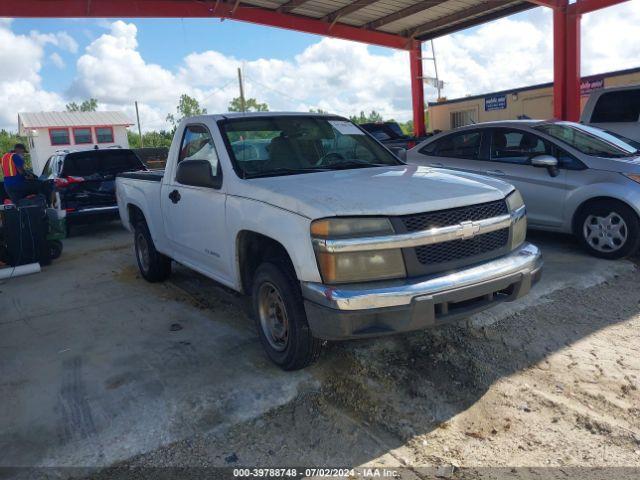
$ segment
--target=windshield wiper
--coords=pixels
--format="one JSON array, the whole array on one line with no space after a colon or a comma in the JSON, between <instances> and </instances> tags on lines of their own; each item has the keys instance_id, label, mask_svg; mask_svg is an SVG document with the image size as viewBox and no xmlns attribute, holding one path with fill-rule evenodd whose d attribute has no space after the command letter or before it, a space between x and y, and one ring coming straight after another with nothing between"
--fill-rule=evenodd
<instances>
[{"instance_id":1,"label":"windshield wiper","mask_svg":"<svg viewBox=\"0 0 640 480\"><path fill-rule=\"evenodd\" d=\"M321 172L330 170L329 168L321 167L313 167L311 168L301 168L297 169L293 168L279 168L261 172L250 174L246 174L244 178L248 179L266 177L272 176L289 175L301 174L304 173Z\"/></svg>"},{"instance_id":2,"label":"windshield wiper","mask_svg":"<svg viewBox=\"0 0 640 480\"><path fill-rule=\"evenodd\" d=\"M355 161L348 161L342 163L330 165L327 169L336 170L355 168L380 167L394 166L389 164L382 164L365 162Z\"/></svg>"}]
</instances>

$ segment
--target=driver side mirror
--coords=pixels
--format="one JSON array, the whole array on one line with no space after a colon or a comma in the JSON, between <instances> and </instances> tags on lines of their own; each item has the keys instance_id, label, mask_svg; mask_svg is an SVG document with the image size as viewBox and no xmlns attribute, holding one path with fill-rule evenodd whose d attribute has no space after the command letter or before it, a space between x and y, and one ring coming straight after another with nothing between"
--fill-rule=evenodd
<instances>
[{"instance_id":1,"label":"driver side mirror","mask_svg":"<svg viewBox=\"0 0 640 480\"><path fill-rule=\"evenodd\" d=\"M213 174L211 163L207 160L184 160L178 164L176 175L176 181L183 185L204 187L217 189L221 187L221 176Z\"/></svg>"},{"instance_id":2,"label":"driver side mirror","mask_svg":"<svg viewBox=\"0 0 640 480\"><path fill-rule=\"evenodd\" d=\"M539 155L531 158L531 165L535 167L542 168L547 168L551 176L554 177L558 175L558 159L553 156L549 155Z\"/></svg>"},{"instance_id":3,"label":"driver side mirror","mask_svg":"<svg viewBox=\"0 0 640 480\"><path fill-rule=\"evenodd\" d=\"M406 162L407 158L407 151L405 148L399 147L389 147L390 151L397 157L404 162Z\"/></svg>"}]
</instances>

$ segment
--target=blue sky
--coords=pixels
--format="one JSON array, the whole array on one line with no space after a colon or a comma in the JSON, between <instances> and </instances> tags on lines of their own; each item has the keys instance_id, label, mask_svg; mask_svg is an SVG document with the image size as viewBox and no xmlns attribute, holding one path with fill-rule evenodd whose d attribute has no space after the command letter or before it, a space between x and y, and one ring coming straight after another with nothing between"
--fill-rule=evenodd
<instances>
[{"instance_id":1,"label":"blue sky","mask_svg":"<svg viewBox=\"0 0 640 480\"><path fill-rule=\"evenodd\" d=\"M147 61L171 68L177 66L187 53L212 49L227 55L250 59L265 57L289 59L320 39L319 36L240 22L205 19L122 19L136 24L138 28L139 51ZM100 19L16 19L13 23L13 32L27 35L33 30L44 32L67 31L78 43L80 51L104 32L106 25L112 20ZM43 88L58 90L66 88L71 82L74 73L72 69L60 70L50 63L43 66ZM67 52L60 55L67 63L71 63L75 55ZM388 49L376 49L389 55Z\"/></svg>"},{"instance_id":2,"label":"blue sky","mask_svg":"<svg viewBox=\"0 0 640 480\"><path fill-rule=\"evenodd\" d=\"M243 67L248 94L268 103L272 110L305 110L319 108L346 115L374 109L399 120L411 119L408 53L246 23L210 19L18 19L11 21L0 19L0 128L15 129L16 112L63 109L66 102L92 97L99 99L101 109L118 109L132 115L135 99L141 105L144 129L164 128L167 113L172 112L181 92L194 96L211 112L225 111L230 100L237 95L236 68ZM538 8L533 10L436 40L440 74L445 83L444 95L451 98L552 81L552 24L549 9ZM640 37L640 0L632 1L583 17L583 75L640 66L640 43L628 40ZM434 99L435 91L427 86L426 99ZM427 76L433 72L431 63L425 62Z\"/></svg>"}]
</instances>

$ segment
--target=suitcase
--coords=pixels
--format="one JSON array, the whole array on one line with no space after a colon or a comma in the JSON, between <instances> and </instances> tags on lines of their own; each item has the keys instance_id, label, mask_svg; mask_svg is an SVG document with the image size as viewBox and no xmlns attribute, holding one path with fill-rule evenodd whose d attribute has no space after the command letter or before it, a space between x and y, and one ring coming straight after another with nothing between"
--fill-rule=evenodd
<instances>
[{"instance_id":1,"label":"suitcase","mask_svg":"<svg viewBox=\"0 0 640 480\"><path fill-rule=\"evenodd\" d=\"M11 266L15 266L38 262L42 265L48 265L51 261L51 253L47 242L48 222L45 209L36 205L17 208L12 205L0 206L0 222L5 254L5 262Z\"/></svg>"}]
</instances>

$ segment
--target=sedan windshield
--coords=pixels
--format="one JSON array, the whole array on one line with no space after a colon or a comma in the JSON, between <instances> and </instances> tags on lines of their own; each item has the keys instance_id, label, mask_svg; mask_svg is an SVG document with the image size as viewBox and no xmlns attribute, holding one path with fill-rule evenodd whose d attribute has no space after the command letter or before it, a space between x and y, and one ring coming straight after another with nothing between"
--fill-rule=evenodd
<instances>
[{"instance_id":1,"label":"sedan windshield","mask_svg":"<svg viewBox=\"0 0 640 480\"><path fill-rule=\"evenodd\" d=\"M623 138L600 129L584 125L571 123L550 123L533 127L557 139L583 153L587 155L608 158L620 158L634 156L638 154L638 149Z\"/></svg>"},{"instance_id":2,"label":"sedan windshield","mask_svg":"<svg viewBox=\"0 0 640 480\"><path fill-rule=\"evenodd\" d=\"M351 122L337 117L309 116L260 116L262 117L228 119L220 122L220 126L226 141L235 169L242 178L249 178L306 173L322 171L395 165L402 165L400 161L388 151Z\"/></svg>"}]
</instances>

